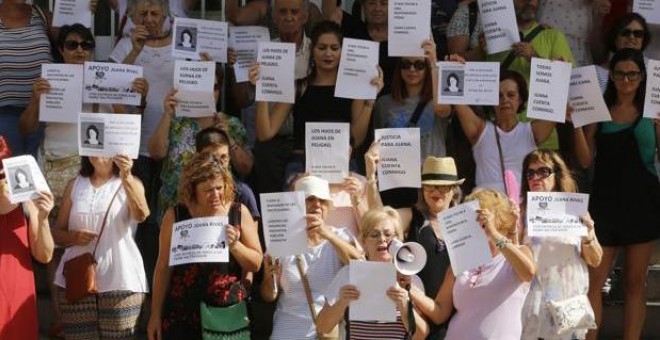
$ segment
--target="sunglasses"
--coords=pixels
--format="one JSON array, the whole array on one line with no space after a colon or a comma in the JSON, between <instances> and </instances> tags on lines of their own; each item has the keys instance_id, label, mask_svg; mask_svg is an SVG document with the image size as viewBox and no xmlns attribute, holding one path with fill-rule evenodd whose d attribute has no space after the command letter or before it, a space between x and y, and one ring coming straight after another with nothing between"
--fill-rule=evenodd
<instances>
[{"instance_id":1,"label":"sunglasses","mask_svg":"<svg viewBox=\"0 0 660 340\"><path fill-rule=\"evenodd\" d=\"M401 68L404 70L409 70L412 68L411 67L415 70L419 71L427 69L427 65L426 61L422 60L421 60L412 61L404 59L402 60L401 61Z\"/></svg>"},{"instance_id":2,"label":"sunglasses","mask_svg":"<svg viewBox=\"0 0 660 340\"><path fill-rule=\"evenodd\" d=\"M541 167L537 169L527 169L525 174L528 180L531 180L537 177L541 179L545 179L552 175L554 172L551 168L547 167Z\"/></svg>"},{"instance_id":3,"label":"sunglasses","mask_svg":"<svg viewBox=\"0 0 660 340\"><path fill-rule=\"evenodd\" d=\"M643 30L637 30L625 29L619 32L619 36L624 37L630 37L631 35L635 38L643 38L645 31Z\"/></svg>"},{"instance_id":4,"label":"sunglasses","mask_svg":"<svg viewBox=\"0 0 660 340\"><path fill-rule=\"evenodd\" d=\"M83 50L87 51L92 51L95 47L95 43L93 42L85 41L81 42L73 41L69 40L71 41L66 41L63 43L63 47L67 50L72 51L77 50L80 46Z\"/></svg>"},{"instance_id":5,"label":"sunglasses","mask_svg":"<svg viewBox=\"0 0 660 340\"><path fill-rule=\"evenodd\" d=\"M424 192L431 193L437 191L443 194L445 194L451 191L452 187L453 186L443 185L422 185L422 188Z\"/></svg>"},{"instance_id":6,"label":"sunglasses","mask_svg":"<svg viewBox=\"0 0 660 340\"><path fill-rule=\"evenodd\" d=\"M613 80L622 80L626 78L630 81L635 81L641 79L642 72L640 71L631 71L627 72L619 71L615 71L611 73L611 76Z\"/></svg>"}]
</instances>

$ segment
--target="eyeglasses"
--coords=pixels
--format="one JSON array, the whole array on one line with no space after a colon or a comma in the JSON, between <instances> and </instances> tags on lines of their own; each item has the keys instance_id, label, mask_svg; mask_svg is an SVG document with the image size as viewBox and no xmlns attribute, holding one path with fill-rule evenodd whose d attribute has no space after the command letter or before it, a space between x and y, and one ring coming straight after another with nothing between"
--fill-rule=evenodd
<instances>
[{"instance_id":1,"label":"eyeglasses","mask_svg":"<svg viewBox=\"0 0 660 340\"><path fill-rule=\"evenodd\" d=\"M619 36L624 37L630 37L631 35L635 38L642 38L644 35L645 31L643 30L637 30L625 29L619 32Z\"/></svg>"},{"instance_id":2,"label":"eyeglasses","mask_svg":"<svg viewBox=\"0 0 660 340\"><path fill-rule=\"evenodd\" d=\"M445 185L423 185L422 187L424 192L431 193L435 191L437 191L443 194L445 194L451 191L452 187L453 186Z\"/></svg>"},{"instance_id":3,"label":"eyeglasses","mask_svg":"<svg viewBox=\"0 0 660 340\"><path fill-rule=\"evenodd\" d=\"M401 62L401 69L404 70L409 70L412 68L411 67L415 70L419 71L427 69L427 65L426 61L422 60L411 61L406 59L402 59Z\"/></svg>"},{"instance_id":4,"label":"eyeglasses","mask_svg":"<svg viewBox=\"0 0 660 340\"><path fill-rule=\"evenodd\" d=\"M532 168L527 169L525 174L528 180L531 180L537 177L541 179L545 179L552 175L554 172L551 168L547 167L541 167L537 169L530 169Z\"/></svg>"},{"instance_id":5,"label":"eyeglasses","mask_svg":"<svg viewBox=\"0 0 660 340\"><path fill-rule=\"evenodd\" d=\"M392 231L381 231L375 230L368 233L368 237L372 239L381 239L383 236L386 240L390 240L392 239L397 235Z\"/></svg>"},{"instance_id":6,"label":"eyeglasses","mask_svg":"<svg viewBox=\"0 0 660 340\"><path fill-rule=\"evenodd\" d=\"M641 79L642 72L640 71L631 71L627 72L619 71L613 71L611 74L612 79L617 81L622 80L626 78L630 81L635 81Z\"/></svg>"},{"instance_id":7,"label":"eyeglasses","mask_svg":"<svg viewBox=\"0 0 660 340\"><path fill-rule=\"evenodd\" d=\"M64 48L70 51L72 51L77 50L80 46L83 50L87 51L92 51L95 47L95 43L87 41L79 42L70 40L64 42L63 45Z\"/></svg>"}]
</instances>

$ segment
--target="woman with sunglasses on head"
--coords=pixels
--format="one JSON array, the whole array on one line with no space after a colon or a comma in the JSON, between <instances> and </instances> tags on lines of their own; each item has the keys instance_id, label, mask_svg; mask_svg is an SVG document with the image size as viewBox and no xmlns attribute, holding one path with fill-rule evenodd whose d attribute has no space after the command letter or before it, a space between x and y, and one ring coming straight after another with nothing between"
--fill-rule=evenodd
<instances>
[{"instance_id":1,"label":"woman with sunglasses on head","mask_svg":"<svg viewBox=\"0 0 660 340\"><path fill-rule=\"evenodd\" d=\"M575 131L576 155L584 168L594 165L595 170L592 194L590 200L590 210L598 227L596 233L603 248L602 264L590 271L590 285L589 296L599 325L602 317L602 305L601 288L608 275L619 250L624 251L625 257L623 270L625 298L624 319L624 339L640 339L645 317L645 286L647 270L654 248L654 240L660 239L660 186L653 159L657 153L660 127L650 119L642 117L646 92L644 59L640 50L628 48L617 50L610 62L610 76L604 96L613 121L594 124L579 128ZM596 339L598 331L590 331L587 339Z\"/></svg>"},{"instance_id":2,"label":"woman with sunglasses on head","mask_svg":"<svg viewBox=\"0 0 660 340\"><path fill-rule=\"evenodd\" d=\"M528 90L526 82L522 75L514 71L506 71L500 72L499 93L499 104L493 108L493 121L479 116L469 105L455 105L455 110L463 130L472 147L473 155L476 166L476 187L490 188L507 193L504 179L506 170L512 171L515 175L517 183L521 183L521 172L523 159L526 155L548 139L555 126L554 122L535 120L528 122L519 122L518 115L525 110L528 99ZM451 60L456 61L463 61L463 59L452 55Z\"/></svg>"},{"instance_id":3,"label":"woman with sunglasses on head","mask_svg":"<svg viewBox=\"0 0 660 340\"><path fill-rule=\"evenodd\" d=\"M586 297L589 286L589 278L587 266L596 268L601 262L602 250L594 231L594 223L589 214L580 217L588 231L587 235L582 237L573 236L559 237L524 237L524 243L532 249L537 267L537 271L533 281L522 312L523 326L523 340L549 339L562 340L585 339L587 327L561 330L553 320L548 304L551 300L557 302L582 295ZM554 150L540 149L527 154L523 162L523 174L525 178L521 186L522 210L526 207L527 192L576 192L577 186L566 164ZM590 305L585 312L591 312Z\"/></svg>"},{"instance_id":4,"label":"woman with sunglasses on head","mask_svg":"<svg viewBox=\"0 0 660 340\"><path fill-rule=\"evenodd\" d=\"M644 52L650 43L651 37L648 25L644 17L637 13L628 13L618 18L612 25L606 38L606 47L610 57L601 64L596 66L601 91L605 92L609 77L609 60L612 54L623 48L632 48Z\"/></svg>"},{"instance_id":5,"label":"woman with sunglasses on head","mask_svg":"<svg viewBox=\"0 0 660 340\"><path fill-rule=\"evenodd\" d=\"M78 124L72 123L46 122L44 132L44 137L40 152L43 156L43 171L54 197L54 206L52 216L57 217L67 183L77 175L81 165L78 153ZM81 65L87 61L91 61L95 47L95 39L90 29L80 24L64 26L60 28L55 43L63 63ZM19 122L19 130L22 135L30 135L39 128L40 103L41 95L51 91L49 80L39 77L32 86L32 94L27 108L22 112ZM121 113L127 111L126 106L103 104L99 105L83 104L79 112L114 112ZM54 273L63 252L62 248L56 248L53 259L48 265L48 273L50 278L54 277ZM144 78L137 78L132 87L144 97L148 90L148 84ZM50 334L60 334L59 317L59 309L54 301L54 307L55 323ZM57 296L56 286L51 284L52 297Z\"/></svg>"}]
</instances>

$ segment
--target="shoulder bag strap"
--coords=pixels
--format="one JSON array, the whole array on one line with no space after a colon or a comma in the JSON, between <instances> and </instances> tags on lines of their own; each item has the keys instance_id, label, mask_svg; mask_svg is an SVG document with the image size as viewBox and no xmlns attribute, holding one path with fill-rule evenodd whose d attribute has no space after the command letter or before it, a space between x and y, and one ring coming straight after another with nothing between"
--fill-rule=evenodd
<instances>
[{"instance_id":1,"label":"shoulder bag strap","mask_svg":"<svg viewBox=\"0 0 660 340\"><path fill-rule=\"evenodd\" d=\"M427 105L428 101L421 102L420 100L417 105L408 123L407 127L416 127L419 120L421 116L422 112L426 105Z\"/></svg>"},{"instance_id":2,"label":"shoulder bag strap","mask_svg":"<svg viewBox=\"0 0 660 340\"><path fill-rule=\"evenodd\" d=\"M499 160L502 178L502 180L506 190L505 170L503 158L503 153L501 145L499 133L498 133L496 124L493 124L497 145L499 156Z\"/></svg>"},{"instance_id":3,"label":"shoulder bag strap","mask_svg":"<svg viewBox=\"0 0 660 340\"><path fill-rule=\"evenodd\" d=\"M531 42L537 35L541 33L544 29L542 25L538 25L528 34L521 39L522 42ZM505 59L501 64L501 70L506 70L518 56L512 51L511 50Z\"/></svg>"},{"instance_id":4,"label":"shoulder bag strap","mask_svg":"<svg viewBox=\"0 0 660 340\"><path fill-rule=\"evenodd\" d=\"M102 235L106 225L107 225L107 220L109 213L110 208L111 209L112 205L120 190L122 186L121 182L119 186L117 189L112 197L112 198L107 208L104 216L103 221L102 227L97 238L96 243L92 256L95 257L96 251Z\"/></svg>"},{"instance_id":5,"label":"shoulder bag strap","mask_svg":"<svg viewBox=\"0 0 660 340\"><path fill-rule=\"evenodd\" d=\"M301 281L303 285L305 291L306 297L312 318L314 324L316 324L317 316L316 311L314 307L314 303L308 279L302 267L302 255L296 255L296 265L299 273L301 277ZM318 328L317 331L317 336L318 334Z\"/></svg>"}]
</instances>

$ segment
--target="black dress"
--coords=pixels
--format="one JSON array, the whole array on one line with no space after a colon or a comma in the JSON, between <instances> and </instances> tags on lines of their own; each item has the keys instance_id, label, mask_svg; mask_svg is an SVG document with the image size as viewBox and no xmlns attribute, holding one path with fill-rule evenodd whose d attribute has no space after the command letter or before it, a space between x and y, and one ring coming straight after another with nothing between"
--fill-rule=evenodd
<instances>
[{"instance_id":1,"label":"black dress","mask_svg":"<svg viewBox=\"0 0 660 340\"><path fill-rule=\"evenodd\" d=\"M165 298L163 310L162 331L163 339L202 339L200 312L200 305L202 301L208 302L211 298L215 303L224 306L233 305L247 298L247 294L241 283L241 268L230 252L229 263L195 263L173 266L169 286ZM179 222L192 218L187 208L180 204L175 207L175 221ZM230 224L237 225L231 218L234 209L240 209L240 204L233 204L230 213Z\"/></svg>"},{"instance_id":2,"label":"black dress","mask_svg":"<svg viewBox=\"0 0 660 340\"><path fill-rule=\"evenodd\" d=\"M641 114L632 126L623 130L611 133L603 133L599 130L596 136L597 150L595 161L595 174L592 195L590 201L590 209L595 222L595 231L600 243L605 246L621 246L648 242L660 237L660 184L657 177L649 172L642 161L634 131L642 119Z\"/></svg>"}]
</instances>

